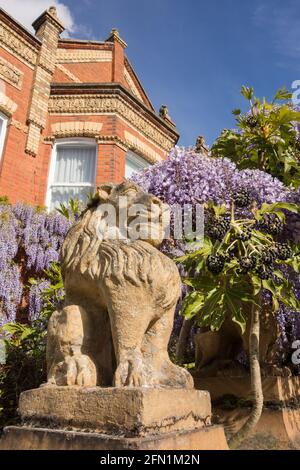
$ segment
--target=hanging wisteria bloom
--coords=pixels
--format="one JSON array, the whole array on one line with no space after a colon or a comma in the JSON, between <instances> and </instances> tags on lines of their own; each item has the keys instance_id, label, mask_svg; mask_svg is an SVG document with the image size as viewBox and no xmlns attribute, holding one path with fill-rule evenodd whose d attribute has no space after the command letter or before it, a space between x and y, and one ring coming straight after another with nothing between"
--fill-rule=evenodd
<instances>
[{"instance_id":1,"label":"hanging wisteria bloom","mask_svg":"<svg viewBox=\"0 0 300 470\"><path fill-rule=\"evenodd\" d=\"M133 174L132 179L145 190L159 197L169 205L212 201L216 204L225 203L229 204L232 194L242 189L248 190L259 205L264 202L271 203L277 201L286 201L290 196L290 191L278 180L267 173L259 170L238 170L231 160L224 158L215 158L197 153L191 148L175 147L171 152L167 160L156 164L139 173Z\"/></svg>"},{"instance_id":2,"label":"hanging wisteria bloom","mask_svg":"<svg viewBox=\"0 0 300 470\"><path fill-rule=\"evenodd\" d=\"M36 209L26 204L19 203L14 206L7 204L0 204L0 325L15 320L17 312L25 293L26 287L24 283L29 275L38 280L43 276L43 271L51 266L52 262L58 261L60 248L69 227L69 222L64 216L55 212L49 214L45 211ZM29 296L29 319L34 319L38 316L40 309L40 302L39 295L43 284L37 284L36 292L30 291Z\"/></svg>"}]
</instances>

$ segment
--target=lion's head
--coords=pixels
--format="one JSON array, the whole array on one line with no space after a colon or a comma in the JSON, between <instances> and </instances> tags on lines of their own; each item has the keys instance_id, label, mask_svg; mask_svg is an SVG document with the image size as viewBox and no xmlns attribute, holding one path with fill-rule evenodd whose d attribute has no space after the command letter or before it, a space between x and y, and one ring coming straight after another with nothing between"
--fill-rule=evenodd
<instances>
[{"instance_id":1,"label":"lion's head","mask_svg":"<svg viewBox=\"0 0 300 470\"><path fill-rule=\"evenodd\" d=\"M160 245L164 238L169 222L169 208L156 197L143 191L139 186L128 180L120 184L107 184L99 187L89 206L88 210L92 210L98 236L104 240L115 239L131 241L138 240L146 241L156 247Z\"/></svg>"}]
</instances>

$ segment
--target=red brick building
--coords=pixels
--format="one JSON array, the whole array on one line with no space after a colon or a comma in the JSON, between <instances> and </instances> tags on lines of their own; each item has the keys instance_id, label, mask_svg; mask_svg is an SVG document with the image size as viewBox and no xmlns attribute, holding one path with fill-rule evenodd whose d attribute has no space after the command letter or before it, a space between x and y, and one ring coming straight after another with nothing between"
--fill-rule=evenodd
<instances>
[{"instance_id":1,"label":"red brick building","mask_svg":"<svg viewBox=\"0 0 300 470\"><path fill-rule=\"evenodd\" d=\"M32 23L36 34L32 34L0 8L0 195L7 195L11 202L22 201L52 207L59 202L66 202L70 197L83 196L103 182L119 182L133 171L163 159L178 140L179 135L165 108L156 113L125 54L126 43L120 38L117 30L113 30L105 42L59 38L64 28L57 16L55 8L51 7Z\"/></svg>"}]
</instances>

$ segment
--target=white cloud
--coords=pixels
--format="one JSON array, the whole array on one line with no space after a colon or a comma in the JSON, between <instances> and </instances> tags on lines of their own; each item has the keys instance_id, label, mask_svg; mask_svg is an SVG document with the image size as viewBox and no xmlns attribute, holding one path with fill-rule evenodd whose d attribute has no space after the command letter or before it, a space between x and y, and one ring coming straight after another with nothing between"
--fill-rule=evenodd
<instances>
[{"instance_id":1,"label":"white cloud","mask_svg":"<svg viewBox=\"0 0 300 470\"><path fill-rule=\"evenodd\" d=\"M42 12L52 6L56 6L58 16L62 23L66 27L67 35L76 32L77 26L68 6L58 0L1 0L1 7L5 10L15 19L31 31L33 31L31 24Z\"/></svg>"}]
</instances>

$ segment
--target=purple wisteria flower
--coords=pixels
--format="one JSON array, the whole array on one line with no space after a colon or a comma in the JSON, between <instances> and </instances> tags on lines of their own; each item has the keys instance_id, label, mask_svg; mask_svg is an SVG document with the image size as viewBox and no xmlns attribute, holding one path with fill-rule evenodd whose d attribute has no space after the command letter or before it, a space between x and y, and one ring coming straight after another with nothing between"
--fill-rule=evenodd
<instances>
[{"instance_id":1,"label":"purple wisteria flower","mask_svg":"<svg viewBox=\"0 0 300 470\"><path fill-rule=\"evenodd\" d=\"M260 170L238 170L233 162L226 158L214 158L194 152L193 148L187 149L176 146L171 152L168 159L132 176L133 181L140 185L143 189L159 197L170 205L212 201L216 204L224 203L229 204L232 194L241 189L247 189L259 204L266 202L286 201L290 195L290 191L279 180Z\"/></svg>"},{"instance_id":2,"label":"purple wisteria flower","mask_svg":"<svg viewBox=\"0 0 300 470\"><path fill-rule=\"evenodd\" d=\"M49 268L52 262L57 262L59 257L59 250L70 224L66 218L57 212L48 213L25 204L18 203L14 206L7 204L0 204L0 325L15 320L17 311L24 294L24 290L22 270L25 268L30 271L31 276L39 280L43 274L44 270ZM29 295L29 320L37 318L40 311L39 288L31 288Z\"/></svg>"},{"instance_id":3,"label":"purple wisteria flower","mask_svg":"<svg viewBox=\"0 0 300 470\"><path fill-rule=\"evenodd\" d=\"M212 200L216 205L224 203L229 206L232 195L238 191L245 190L249 192L259 207L262 203L289 202L300 204L300 190L295 191L285 186L282 182L263 171L252 169L239 170L233 162L226 158L215 158L197 153L192 148L175 147L166 160L132 176L133 181L149 192L160 198L169 205L191 203L189 204L204 203ZM281 306L278 316L278 321L282 334L282 342L286 344L294 339L300 339L300 312L293 312ZM286 219L286 228L283 234L283 241L289 239L294 242L300 242L300 216L289 212ZM161 249L173 256L183 255L184 247L178 243L170 248L169 244L165 243ZM295 274L292 280L295 292L300 298L300 276Z\"/></svg>"},{"instance_id":4,"label":"purple wisteria flower","mask_svg":"<svg viewBox=\"0 0 300 470\"><path fill-rule=\"evenodd\" d=\"M33 321L37 319L43 307L43 301L42 294L44 290L50 287L50 281L46 279L40 279L31 285L29 293L29 313L28 317L30 321Z\"/></svg>"}]
</instances>

